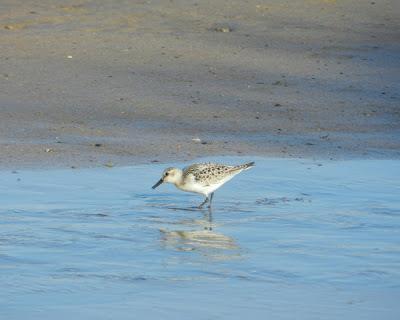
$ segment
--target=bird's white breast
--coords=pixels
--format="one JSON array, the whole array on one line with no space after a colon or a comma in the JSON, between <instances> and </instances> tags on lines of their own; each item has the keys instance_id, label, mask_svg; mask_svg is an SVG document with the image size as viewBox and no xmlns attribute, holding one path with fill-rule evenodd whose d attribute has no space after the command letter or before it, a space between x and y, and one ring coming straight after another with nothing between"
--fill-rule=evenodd
<instances>
[{"instance_id":1,"label":"bird's white breast","mask_svg":"<svg viewBox=\"0 0 400 320\"><path fill-rule=\"evenodd\" d=\"M187 176L183 183L178 185L178 184L175 186L184 191L190 192L197 193L207 196L216 190L221 186L232 178L235 174L232 175L228 176L214 184L206 185L204 183L196 181L194 177L194 176L191 175Z\"/></svg>"}]
</instances>

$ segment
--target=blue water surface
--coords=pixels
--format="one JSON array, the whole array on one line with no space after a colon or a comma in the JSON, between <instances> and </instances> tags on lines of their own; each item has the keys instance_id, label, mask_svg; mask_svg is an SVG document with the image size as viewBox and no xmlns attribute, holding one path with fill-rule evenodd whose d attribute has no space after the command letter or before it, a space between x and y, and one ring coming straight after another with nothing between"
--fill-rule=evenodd
<instances>
[{"instance_id":1,"label":"blue water surface","mask_svg":"<svg viewBox=\"0 0 400 320\"><path fill-rule=\"evenodd\" d=\"M143 165L134 167L0 172L0 319L180 319L188 317L194 319L400 319L400 160L384 160L318 161L293 159L256 159L256 167L240 174L215 193L213 211L192 209L204 199L194 194L183 193L170 185L163 185L155 190L150 189L167 165ZM219 158L220 162L235 164L255 159Z\"/></svg>"}]
</instances>

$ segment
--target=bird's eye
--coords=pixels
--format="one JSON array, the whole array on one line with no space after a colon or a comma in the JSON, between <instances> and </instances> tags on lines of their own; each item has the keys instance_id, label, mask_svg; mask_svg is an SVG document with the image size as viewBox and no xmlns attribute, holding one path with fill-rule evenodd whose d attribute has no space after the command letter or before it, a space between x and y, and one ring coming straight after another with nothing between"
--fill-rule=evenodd
<instances>
[{"instance_id":1,"label":"bird's eye","mask_svg":"<svg viewBox=\"0 0 400 320\"><path fill-rule=\"evenodd\" d=\"M168 176L170 174L167 172L166 171L165 176Z\"/></svg>"}]
</instances>

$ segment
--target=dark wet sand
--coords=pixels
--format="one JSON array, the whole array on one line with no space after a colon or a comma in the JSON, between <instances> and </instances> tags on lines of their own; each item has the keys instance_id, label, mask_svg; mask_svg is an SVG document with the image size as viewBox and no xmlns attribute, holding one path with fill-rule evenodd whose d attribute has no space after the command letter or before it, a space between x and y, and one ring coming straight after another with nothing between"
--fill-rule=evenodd
<instances>
[{"instance_id":1,"label":"dark wet sand","mask_svg":"<svg viewBox=\"0 0 400 320\"><path fill-rule=\"evenodd\" d=\"M285 157L348 158L400 158L400 21L398 1L336 1L332 0L276 1L87 1L22 1L0 0L0 168L120 165L156 161L185 160L208 155L261 155Z\"/></svg>"}]
</instances>

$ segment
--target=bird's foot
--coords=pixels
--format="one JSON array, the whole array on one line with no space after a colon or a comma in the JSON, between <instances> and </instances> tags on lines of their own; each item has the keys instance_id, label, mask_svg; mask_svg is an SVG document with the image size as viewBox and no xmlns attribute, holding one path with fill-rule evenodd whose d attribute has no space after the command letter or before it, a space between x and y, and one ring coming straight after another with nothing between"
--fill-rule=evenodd
<instances>
[{"instance_id":1,"label":"bird's foot","mask_svg":"<svg viewBox=\"0 0 400 320\"><path fill-rule=\"evenodd\" d=\"M202 209L204 205L208 202L209 202L209 200L207 197L198 207L198 209Z\"/></svg>"}]
</instances>

